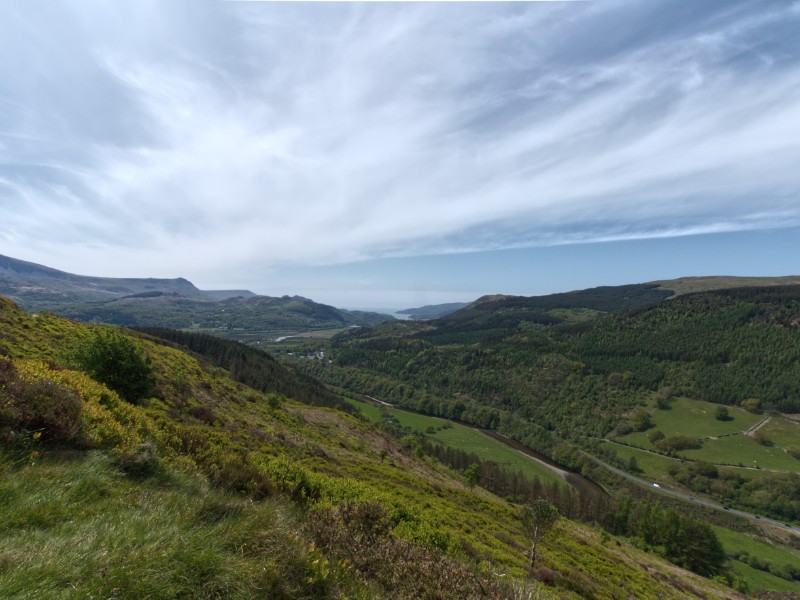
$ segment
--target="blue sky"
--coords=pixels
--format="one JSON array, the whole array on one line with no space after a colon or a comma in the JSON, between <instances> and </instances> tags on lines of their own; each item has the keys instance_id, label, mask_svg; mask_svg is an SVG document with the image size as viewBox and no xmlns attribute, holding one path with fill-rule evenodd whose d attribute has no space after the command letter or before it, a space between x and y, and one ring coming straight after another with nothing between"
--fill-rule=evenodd
<instances>
[{"instance_id":1,"label":"blue sky","mask_svg":"<svg viewBox=\"0 0 800 600\"><path fill-rule=\"evenodd\" d=\"M3 4L0 16L0 253L87 275L187 277L203 288L246 287L265 294L299 294L342 306L399 307L472 298L485 293L537 294L594 286L700 274L782 275L799 273L800 175L800 2L784 0L593 0L586 2L474 3L305 3L36 0Z\"/></svg>"}]
</instances>

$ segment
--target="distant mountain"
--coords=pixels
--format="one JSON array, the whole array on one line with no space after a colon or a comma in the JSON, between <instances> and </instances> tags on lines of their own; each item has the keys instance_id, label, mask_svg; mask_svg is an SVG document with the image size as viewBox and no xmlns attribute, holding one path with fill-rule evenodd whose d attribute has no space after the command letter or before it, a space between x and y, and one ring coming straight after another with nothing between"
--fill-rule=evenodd
<instances>
[{"instance_id":1,"label":"distant mountain","mask_svg":"<svg viewBox=\"0 0 800 600\"><path fill-rule=\"evenodd\" d=\"M48 310L77 320L129 326L206 330L219 335L239 337L279 332L333 329L351 326L373 325L393 318L375 313L342 310L297 296L270 297L257 295L247 290L226 290L202 291L184 278L173 279L99 278L71 274L33 263L0 256L0 295L6 296L28 310L35 311Z\"/></svg>"},{"instance_id":2,"label":"distant mountain","mask_svg":"<svg viewBox=\"0 0 800 600\"><path fill-rule=\"evenodd\" d=\"M387 315L346 311L297 296L270 297L262 296L230 298L216 301L188 298L175 294L154 293L154 294L128 296L101 303L81 303L61 306L54 312L81 321L93 321L126 326L149 327L163 327L177 329L195 329L219 333L237 333L236 338L246 334L340 328L355 325L373 325L393 318Z\"/></svg>"},{"instance_id":3,"label":"distant mountain","mask_svg":"<svg viewBox=\"0 0 800 600\"><path fill-rule=\"evenodd\" d=\"M616 286L604 286L561 293L537 296L486 295L450 315L441 315L451 320L468 321L492 314L492 320L512 321L516 316L525 321L524 313L541 313L549 311L590 311L607 312L652 304L665 299L689 293L747 287L768 287L800 284L800 276L764 277L709 276L705 277L687 277L670 280L660 280L647 283Z\"/></svg>"},{"instance_id":4,"label":"distant mountain","mask_svg":"<svg viewBox=\"0 0 800 600\"><path fill-rule=\"evenodd\" d=\"M180 295L184 297L202 299L208 296L184 278L169 279L139 278L107 278L76 275L33 263L0 255L0 294L10 298L22 305L36 310L47 309L69 302L92 302L105 301L129 295L157 292Z\"/></svg>"},{"instance_id":5,"label":"distant mountain","mask_svg":"<svg viewBox=\"0 0 800 600\"><path fill-rule=\"evenodd\" d=\"M611 311L623 308L645 305L663 300L673 295L673 290L660 288L657 283L616 286L605 286L570 292L531 297L496 295L482 297L461 310L444 318L450 321L473 321L490 320L495 327L501 321L505 323L544 319L562 319L561 315L550 315L549 311L558 310Z\"/></svg>"},{"instance_id":6,"label":"distant mountain","mask_svg":"<svg viewBox=\"0 0 800 600\"><path fill-rule=\"evenodd\" d=\"M443 303L445 304L429 305L416 308L412 308L396 311L400 314L409 315L409 318L416 320L426 320L439 318L455 312L469 305L469 303Z\"/></svg>"}]
</instances>

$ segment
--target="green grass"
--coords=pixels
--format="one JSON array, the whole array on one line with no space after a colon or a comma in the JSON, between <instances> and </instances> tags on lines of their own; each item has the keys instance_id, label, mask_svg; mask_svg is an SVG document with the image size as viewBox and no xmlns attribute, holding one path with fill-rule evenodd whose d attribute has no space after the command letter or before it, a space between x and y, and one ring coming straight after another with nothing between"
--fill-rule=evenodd
<instances>
[{"instance_id":1,"label":"green grass","mask_svg":"<svg viewBox=\"0 0 800 600\"><path fill-rule=\"evenodd\" d=\"M652 416L653 428L662 431L666 436L683 435L699 438L713 437L745 430L763 419L763 415L755 415L737 407L728 407L730 420L722 421L715 419L715 410L720 405L686 398L676 398L671 401L669 410L655 410ZM652 429L645 432L637 432L621 438L627 443L648 449L654 448L647 436Z\"/></svg>"},{"instance_id":2,"label":"green grass","mask_svg":"<svg viewBox=\"0 0 800 600\"><path fill-rule=\"evenodd\" d=\"M776 564L792 564L800 568L800 551L784 546L766 542L743 533L737 532L718 526L712 526L723 545L727 553L732 554L745 551L752 555L765 559Z\"/></svg>"},{"instance_id":3,"label":"green grass","mask_svg":"<svg viewBox=\"0 0 800 600\"><path fill-rule=\"evenodd\" d=\"M767 572L756 569L744 563L737 561L731 561L730 568L732 572L745 580L748 584L751 593L762 591L796 592L800 591L800 585L796 582L792 582Z\"/></svg>"},{"instance_id":4,"label":"green grass","mask_svg":"<svg viewBox=\"0 0 800 600\"><path fill-rule=\"evenodd\" d=\"M730 421L719 421L713 416L718 405L687 398L678 398L671 401L669 410L655 410L652 419L655 427L645 432L637 432L618 438L625 443L644 449L655 449L647 436L654 430L658 430L669 436L680 434L703 439L702 449L680 451L679 456L692 460L701 460L720 465L755 467L796 472L800 471L800 462L782 450L783 446L800 445L800 425L775 416L762 428L775 446L762 446L744 434L722 435L745 430L763 419L764 415L755 415L736 407L728 407ZM669 465L668 461L627 448L620 451L620 446L613 445L619 456L626 457L635 456L640 467L651 477L662 476Z\"/></svg>"},{"instance_id":5,"label":"green grass","mask_svg":"<svg viewBox=\"0 0 800 600\"><path fill-rule=\"evenodd\" d=\"M636 458L637 465L641 472L634 474L647 478L668 483L675 485L674 480L667 474L670 466L679 462L665 457L652 454L639 449L608 442L602 442L602 445L613 450L621 459L627 461L632 457ZM734 472L747 480L757 477L761 471L744 469L736 467L720 467L721 472Z\"/></svg>"},{"instance_id":6,"label":"green grass","mask_svg":"<svg viewBox=\"0 0 800 600\"><path fill-rule=\"evenodd\" d=\"M774 416L760 429L772 443L785 449L793 446L800 447L800 423L790 421L782 417ZM797 461L797 468L800 469L800 461Z\"/></svg>"},{"instance_id":7,"label":"green grass","mask_svg":"<svg viewBox=\"0 0 800 600\"><path fill-rule=\"evenodd\" d=\"M519 471L529 478L538 477L542 483L552 483L565 484L564 480L550 470L536 462L529 459L498 441L488 437L471 428L449 422L442 419L391 408L384 409L369 403L352 399L347 400L359 408L365 416L373 422L378 422L381 418L383 410L388 410L401 424L442 443L465 452L473 453L482 459L502 464L514 471ZM436 432L426 433L431 426ZM449 423L451 427L444 429L439 429Z\"/></svg>"},{"instance_id":8,"label":"green grass","mask_svg":"<svg viewBox=\"0 0 800 600\"><path fill-rule=\"evenodd\" d=\"M727 554L736 556L744 552L770 562L776 566L791 564L800 568L800 552L784 546L780 546L756 539L748 535L717 526L712 526ZM731 567L733 572L741 576L748 582L751 592L763 590L788 591L800 591L800 582L792 582L774 575L770 573L755 569L737 560L732 560Z\"/></svg>"},{"instance_id":9,"label":"green grass","mask_svg":"<svg viewBox=\"0 0 800 600\"><path fill-rule=\"evenodd\" d=\"M661 480L668 480L668 468L676 462L666 457L659 456L633 448L617 444L607 442L603 442L604 447L610 448L621 458L627 462L632 456L636 459L637 465L641 470L645 477Z\"/></svg>"},{"instance_id":10,"label":"green grass","mask_svg":"<svg viewBox=\"0 0 800 600\"><path fill-rule=\"evenodd\" d=\"M104 453L95 452L59 458L49 455L36 464L18 467L5 457L0 457L0 546L0 593L1 597L94 598L118 597L139 598L282 596L307 592L306 577L309 573L305 547L292 536L297 524L294 509L284 501L254 503L210 489L200 478L176 474L146 481L131 480L120 473Z\"/></svg>"},{"instance_id":11,"label":"green grass","mask_svg":"<svg viewBox=\"0 0 800 600\"><path fill-rule=\"evenodd\" d=\"M681 455L691 460L701 460L716 464L738 465L740 463L745 466L790 471L796 472L800 470L800 462L789 455L779 447L773 446L762 446L748 436L736 435L717 439L704 441L702 449L681 451Z\"/></svg>"}]
</instances>

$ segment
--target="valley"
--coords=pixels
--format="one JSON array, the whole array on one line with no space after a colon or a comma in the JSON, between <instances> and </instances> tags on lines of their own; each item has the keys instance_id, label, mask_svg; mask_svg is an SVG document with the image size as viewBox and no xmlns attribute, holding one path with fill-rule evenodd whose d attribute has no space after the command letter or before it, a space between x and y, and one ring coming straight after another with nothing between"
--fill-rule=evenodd
<instances>
[{"instance_id":1,"label":"valley","mask_svg":"<svg viewBox=\"0 0 800 600\"><path fill-rule=\"evenodd\" d=\"M172 292L153 291L96 303L64 305L58 311L81 320L136 325L152 356L187 350L239 385L266 396L267 406L287 406L290 398L314 409L292 408L302 421L322 428L298 455L297 441L272 439L269 452L301 459L304 481L324 477L353 477L369 488L373 469L400 468L391 478L402 488L410 484L406 477L442 478L446 472L465 495L486 493L513 505L531 497L544 497L576 526L596 526L645 550L706 575L725 573L727 584L744 591L797 589L797 549L800 545L800 424L793 417L798 411L796 323L800 317L800 286L771 285L692 292L693 288L732 282L712 279L680 280L674 295L664 282L593 289L540 297L490 296L433 320L386 321L379 315L342 311L298 297L189 298ZM259 465L271 464L251 437L275 427L264 424L244 434L236 428L264 418L231 405L235 392L207 403L209 395L184 375L164 372L158 400L148 401L146 413L163 424L184 414L207 423L206 437L222 424L230 433L218 439L224 449L244 443ZM45 331L74 327L47 311L23 318L10 311L7 323L26 322L41 338L19 337L24 327L8 331L0 341L0 354L18 359L33 351L27 339L46 339ZM696 519L698 537L713 536L710 555L689 557L659 529L650 529L642 514L651 514L661 522ZM372 467L329 446L336 430L353 430L341 419L354 419L374 437ZM266 476L263 485L297 492L247 460L248 489ZM63 349L52 354L52 341L37 347L37 356L61 362L68 356ZM325 479L331 507L352 494L337 491L339 484ZM776 549L771 559L750 559L743 548L761 552L760 543ZM512 569L511 551L497 547L492 562ZM215 480L226 467L214 461L199 475ZM459 528L453 520L446 528L451 541ZM582 596L598 581L580 583ZM481 536L462 543L475 550Z\"/></svg>"},{"instance_id":2,"label":"valley","mask_svg":"<svg viewBox=\"0 0 800 600\"><path fill-rule=\"evenodd\" d=\"M795 457L800 439L797 422L789 418L798 410L796 390L798 287L768 287L685 294L674 299L625 308L629 290L589 290L566 297L519 299L493 298L438 321L424 323L399 323L343 334L324 344L327 362L297 360L302 350L289 357L276 348L277 357L335 385L362 390L404 408L444 418L451 418L504 434L610 487L620 487L613 477L630 480L647 497L668 496L713 510L704 517L737 530L753 529L768 539L797 544L800 489L800 460ZM762 574L751 578L755 586L769 578ZM738 572L751 574L752 568L744 564ZM780 590L797 584L776 583Z\"/></svg>"},{"instance_id":3,"label":"valley","mask_svg":"<svg viewBox=\"0 0 800 600\"><path fill-rule=\"evenodd\" d=\"M2 327L0 405L0 498L0 590L10 596L169 595L298 597L311 595L365 597L505 598L516 597L555 598L612 597L621 584L641 598L737 597L726 584L692 573L640 548L626 535L612 537L587 524L565 518L541 552L539 575L530 576L515 498L501 499L459 472L428 456L415 439L399 439L346 411L324 388L280 365L262 352L216 338L173 332L173 338L193 344L193 351L173 340L113 328L81 325L47 313L29 315L6 300L0 300ZM79 348L99 342L117 345L132 357L146 355L150 381L133 395L128 380L108 379L119 367L81 363ZM544 493L574 503L579 497L562 485L536 487ZM43 404L27 404L37 393L50 399ZM276 390L302 397L302 403Z\"/></svg>"}]
</instances>

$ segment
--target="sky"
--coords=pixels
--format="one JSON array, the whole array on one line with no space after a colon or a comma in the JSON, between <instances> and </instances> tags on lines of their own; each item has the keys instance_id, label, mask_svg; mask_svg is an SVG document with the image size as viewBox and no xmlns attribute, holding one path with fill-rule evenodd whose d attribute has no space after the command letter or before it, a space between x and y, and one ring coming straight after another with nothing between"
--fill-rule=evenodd
<instances>
[{"instance_id":1,"label":"sky","mask_svg":"<svg viewBox=\"0 0 800 600\"><path fill-rule=\"evenodd\" d=\"M691 275L800 275L800 2L788 0L589 0L585 2L440 3L289 3L204 1L26 0L0 6L0 253L79 274L118 277L186 277L203 289L244 288L268 295L298 294L343 307L401 308L431 303L472 300L486 293L538 294Z\"/></svg>"}]
</instances>

